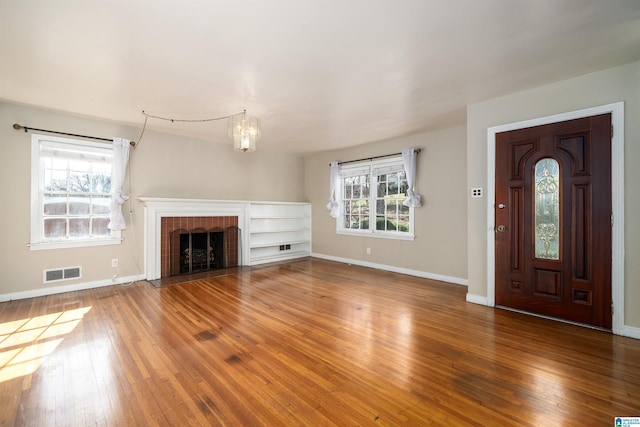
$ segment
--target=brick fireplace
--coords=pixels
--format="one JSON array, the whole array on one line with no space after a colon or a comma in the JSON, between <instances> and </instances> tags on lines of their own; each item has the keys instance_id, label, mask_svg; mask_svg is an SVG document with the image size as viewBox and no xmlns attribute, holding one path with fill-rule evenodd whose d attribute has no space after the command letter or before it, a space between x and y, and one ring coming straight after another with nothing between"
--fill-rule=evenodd
<instances>
[{"instance_id":1,"label":"brick fireplace","mask_svg":"<svg viewBox=\"0 0 640 427\"><path fill-rule=\"evenodd\" d=\"M175 217L161 217L160 249L161 265L161 277L213 269L234 267L238 265L238 244L239 232L237 216L181 216ZM191 240L195 235L204 236L212 241L208 245L214 253L205 255L204 263L201 259L198 266L194 268L191 264L186 264L194 258L195 248L186 249L188 255L191 251L191 260L185 254L185 240ZM218 240L219 245L214 245L213 240ZM214 246L219 246L219 251L214 251Z\"/></svg>"},{"instance_id":2,"label":"brick fireplace","mask_svg":"<svg viewBox=\"0 0 640 427\"><path fill-rule=\"evenodd\" d=\"M145 277L148 281L171 275L170 247L171 243L171 232L184 229L186 233L203 231L217 233L224 232L225 254L225 263L242 266L248 258L248 234L241 231L248 230L249 208L250 204L246 202L197 199L182 199L139 197L138 199L144 206L145 237L144 242L145 264Z\"/></svg>"}]
</instances>

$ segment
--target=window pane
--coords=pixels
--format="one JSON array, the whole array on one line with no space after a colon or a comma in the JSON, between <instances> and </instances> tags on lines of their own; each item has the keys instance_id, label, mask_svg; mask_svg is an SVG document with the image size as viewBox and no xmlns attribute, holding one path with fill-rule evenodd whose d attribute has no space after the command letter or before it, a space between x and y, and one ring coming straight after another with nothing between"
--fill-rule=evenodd
<instances>
[{"instance_id":1,"label":"window pane","mask_svg":"<svg viewBox=\"0 0 640 427\"><path fill-rule=\"evenodd\" d=\"M362 197L367 198L371 197L370 196L370 190L369 185L367 185L365 184L362 188Z\"/></svg>"},{"instance_id":2,"label":"window pane","mask_svg":"<svg viewBox=\"0 0 640 427\"><path fill-rule=\"evenodd\" d=\"M89 175L85 173L80 173L75 171L71 171L69 175L69 192L78 192L82 193L86 192L90 192L90 184Z\"/></svg>"},{"instance_id":3,"label":"window pane","mask_svg":"<svg viewBox=\"0 0 640 427\"><path fill-rule=\"evenodd\" d=\"M400 180L399 193L399 194L404 195L406 195L408 189L408 185L403 173L402 179Z\"/></svg>"},{"instance_id":4,"label":"window pane","mask_svg":"<svg viewBox=\"0 0 640 427\"><path fill-rule=\"evenodd\" d=\"M52 157L48 158L47 159L47 163L51 169L63 170L66 171L68 166L68 162L66 158L62 157Z\"/></svg>"},{"instance_id":5,"label":"window pane","mask_svg":"<svg viewBox=\"0 0 640 427\"><path fill-rule=\"evenodd\" d=\"M345 198L349 199L352 198L352 187L349 185L345 185L344 194L345 194Z\"/></svg>"},{"instance_id":6,"label":"window pane","mask_svg":"<svg viewBox=\"0 0 640 427\"><path fill-rule=\"evenodd\" d=\"M109 220L108 218L94 218L92 221L92 236L101 236L105 237L110 235L110 232L108 228Z\"/></svg>"},{"instance_id":7,"label":"window pane","mask_svg":"<svg viewBox=\"0 0 640 427\"><path fill-rule=\"evenodd\" d=\"M386 210L385 214L395 214L397 210L396 201L395 199L391 198L386 198L385 201Z\"/></svg>"},{"instance_id":8,"label":"window pane","mask_svg":"<svg viewBox=\"0 0 640 427\"><path fill-rule=\"evenodd\" d=\"M67 215L67 195L46 195L44 198L44 202L43 209L44 215Z\"/></svg>"},{"instance_id":9,"label":"window pane","mask_svg":"<svg viewBox=\"0 0 640 427\"><path fill-rule=\"evenodd\" d=\"M59 219L44 219L44 238L62 238L66 237L66 219Z\"/></svg>"},{"instance_id":10,"label":"window pane","mask_svg":"<svg viewBox=\"0 0 640 427\"><path fill-rule=\"evenodd\" d=\"M357 208L358 212L362 215L367 216L369 215L369 204L368 200L360 200L357 202Z\"/></svg>"},{"instance_id":11,"label":"window pane","mask_svg":"<svg viewBox=\"0 0 640 427\"><path fill-rule=\"evenodd\" d=\"M67 191L67 170L59 170L45 169L44 183L44 187L45 191Z\"/></svg>"},{"instance_id":12,"label":"window pane","mask_svg":"<svg viewBox=\"0 0 640 427\"><path fill-rule=\"evenodd\" d=\"M69 215L88 215L90 212L90 198L72 198L69 202Z\"/></svg>"},{"instance_id":13,"label":"window pane","mask_svg":"<svg viewBox=\"0 0 640 427\"><path fill-rule=\"evenodd\" d=\"M89 237L89 226L90 222L89 218L73 218L69 220L69 237L74 238L78 238Z\"/></svg>"},{"instance_id":14,"label":"window pane","mask_svg":"<svg viewBox=\"0 0 640 427\"><path fill-rule=\"evenodd\" d=\"M97 214L109 214L110 210L110 206L111 196L93 196L92 199L91 211L94 215Z\"/></svg>"},{"instance_id":15,"label":"window pane","mask_svg":"<svg viewBox=\"0 0 640 427\"><path fill-rule=\"evenodd\" d=\"M91 192L96 193L109 193L111 189L111 180L110 176L105 175L101 174L95 174L91 176Z\"/></svg>"},{"instance_id":16,"label":"window pane","mask_svg":"<svg viewBox=\"0 0 640 427\"><path fill-rule=\"evenodd\" d=\"M398 188L398 180L396 172L391 174L387 175L387 179L388 183L387 193L388 195L392 195L397 194Z\"/></svg>"},{"instance_id":17,"label":"window pane","mask_svg":"<svg viewBox=\"0 0 640 427\"><path fill-rule=\"evenodd\" d=\"M70 170L74 171L74 172L82 174L84 172L91 172L92 170L92 166L91 162L83 161L70 160L69 162L69 166Z\"/></svg>"},{"instance_id":18,"label":"window pane","mask_svg":"<svg viewBox=\"0 0 640 427\"><path fill-rule=\"evenodd\" d=\"M91 191L98 193L109 193L111 190L111 166L103 164L94 164L92 169L91 186Z\"/></svg>"},{"instance_id":19,"label":"window pane","mask_svg":"<svg viewBox=\"0 0 640 427\"><path fill-rule=\"evenodd\" d=\"M545 259L559 260L559 233L560 229L559 216L559 181L560 177L559 170L559 165L557 161L549 158L538 161L535 168L535 257Z\"/></svg>"},{"instance_id":20,"label":"window pane","mask_svg":"<svg viewBox=\"0 0 640 427\"><path fill-rule=\"evenodd\" d=\"M398 217L398 231L403 231L408 232L409 230L409 216L407 215L402 215Z\"/></svg>"}]
</instances>

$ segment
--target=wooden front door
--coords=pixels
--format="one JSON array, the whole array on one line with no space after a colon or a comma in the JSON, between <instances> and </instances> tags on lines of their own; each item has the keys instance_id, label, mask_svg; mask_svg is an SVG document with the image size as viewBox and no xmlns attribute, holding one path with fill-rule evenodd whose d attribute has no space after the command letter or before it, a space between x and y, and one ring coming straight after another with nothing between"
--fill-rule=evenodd
<instances>
[{"instance_id":1,"label":"wooden front door","mask_svg":"<svg viewBox=\"0 0 640 427\"><path fill-rule=\"evenodd\" d=\"M495 244L496 250L496 305L610 329L612 323L611 300L612 237L611 232L612 201L611 196L611 114L579 119L496 134Z\"/></svg>"}]
</instances>

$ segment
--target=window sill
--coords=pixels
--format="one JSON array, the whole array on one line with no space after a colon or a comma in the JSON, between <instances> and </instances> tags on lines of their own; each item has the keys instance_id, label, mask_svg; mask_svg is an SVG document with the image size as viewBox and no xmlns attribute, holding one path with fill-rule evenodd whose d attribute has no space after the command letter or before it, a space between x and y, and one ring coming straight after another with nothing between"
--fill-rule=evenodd
<instances>
[{"instance_id":1,"label":"window sill","mask_svg":"<svg viewBox=\"0 0 640 427\"><path fill-rule=\"evenodd\" d=\"M411 241L415 240L415 235L406 233L392 233L374 232L366 231L344 230L336 230L336 234L343 235L357 236L362 237L377 238L399 240L404 240Z\"/></svg>"},{"instance_id":2,"label":"window sill","mask_svg":"<svg viewBox=\"0 0 640 427\"><path fill-rule=\"evenodd\" d=\"M121 244L123 238L119 237L114 237L110 238L89 240L82 240L60 241L37 243L31 243L28 245L31 251L44 250L57 249L76 248L96 246L115 245Z\"/></svg>"}]
</instances>

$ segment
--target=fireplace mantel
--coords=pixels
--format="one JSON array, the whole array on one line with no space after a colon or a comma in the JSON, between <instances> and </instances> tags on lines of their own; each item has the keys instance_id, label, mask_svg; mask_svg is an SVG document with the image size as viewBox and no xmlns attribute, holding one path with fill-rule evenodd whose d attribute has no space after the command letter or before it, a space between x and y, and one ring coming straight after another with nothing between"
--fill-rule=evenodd
<instances>
[{"instance_id":1,"label":"fireplace mantel","mask_svg":"<svg viewBox=\"0 0 640 427\"><path fill-rule=\"evenodd\" d=\"M160 241L162 217L211 216L238 216L238 226L243 230L249 230L249 210L251 202L245 201L212 200L202 199L155 198L148 197L139 197L138 199L144 206L144 258L145 274L147 281L161 278L161 248ZM241 258L245 264L249 258L249 233L241 233Z\"/></svg>"}]
</instances>

